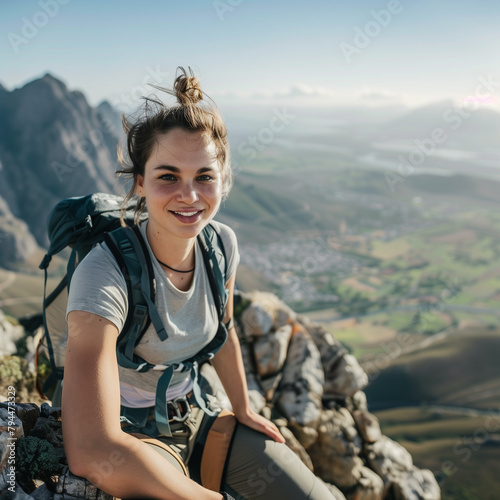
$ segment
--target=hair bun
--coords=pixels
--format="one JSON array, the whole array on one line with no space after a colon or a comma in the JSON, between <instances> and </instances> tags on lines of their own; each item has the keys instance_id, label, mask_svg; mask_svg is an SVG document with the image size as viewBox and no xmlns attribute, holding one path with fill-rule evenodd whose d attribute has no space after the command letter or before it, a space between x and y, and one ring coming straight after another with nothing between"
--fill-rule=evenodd
<instances>
[{"instance_id":1,"label":"hair bun","mask_svg":"<svg viewBox=\"0 0 500 500\"><path fill-rule=\"evenodd\" d=\"M195 104L204 98L202 93L199 79L195 77L190 67L189 69L189 75L184 68L180 67L179 70L183 73L177 77L174 83L174 91L178 102L182 105Z\"/></svg>"}]
</instances>

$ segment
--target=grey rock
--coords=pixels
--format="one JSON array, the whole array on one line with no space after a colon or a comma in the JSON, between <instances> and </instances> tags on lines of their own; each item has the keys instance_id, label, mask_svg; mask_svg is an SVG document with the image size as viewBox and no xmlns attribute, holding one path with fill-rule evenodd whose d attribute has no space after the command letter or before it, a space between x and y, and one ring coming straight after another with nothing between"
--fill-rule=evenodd
<instances>
[{"instance_id":1,"label":"grey rock","mask_svg":"<svg viewBox=\"0 0 500 500\"><path fill-rule=\"evenodd\" d=\"M361 449L361 440L356 430L353 418L344 407L337 410L323 410L318 428L318 440L308 448L308 452L313 462L316 473L326 481L333 483L340 487L352 487L356 485L362 476L363 462L359 456Z\"/></svg>"},{"instance_id":2,"label":"grey rock","mask_svg":"<svg viewBox=\"0 0 500 500\"><path fill-rule=\"evenodd\" d=\"M14 409L15 413L21 421L23 425L23 430L25 435L28 435L35 424L40 415L40 409L36 404L32 403L16 403L12 408ZM8 410L9 406L7 402L2 402L4 403L0 403L0 408L5 408Z\"/></svg>"},{"instance_id":3,"label":"grey rock","mask_svg":"<svg viewBox=\"0 0 500 500\"><path fill-rule=\"evenodd\" d=\"M287 358L283 368L283 378L280 384L276 403L288 420L304 426L309 426L314 428L319 420L322 408L322 403L321 399L323 394L324 375L318 350L305 329L301 328L293 333L290 343Z\"/></svg>"},{"instance_id":4,"label":"grey rock","mask_svg":"<svg viewBox=\"0 0 500 500\"><path fill-rule=\"evenodd\" d=\"M315 428L308 426L304 426L300 425L295 422L289 422L289 427L290 429L301 444L307 450L311 445L317 441L318 437L318 432Z\"/></svg>"},{"instance_id":5,"label":"grey rock","mask_svg":"<svg viewBox=\"0 0 500 500\"><path fill-rule=\"evenodd\" d=\"M0 494L0 498L3 500L29 500L33 498L32 496L28 494L16 483L14 487L14 492L9 489L6 490Z\"/></svg>"},{"instance_id":6,"label":"grey rock","mask_svg":"<svg viewBox=\"0 0 500 500\"><path fill-rule=\"evenodd\" d=\"M53 493L49 490L45 484L43 484L37 488L31 493L31 497L36 500L49 500L53 497Z\"/></svg>"},{"instance_id":7,"label":"grey rock","mask_svg":"<svg viewBox=\"0 0 500 500\"><path fill-rule=\"evenodd\" d=\"M368 378L366 374L359 364L356 358L349 354L345 354L337 359L336 363L329 366L329 370L325 374L325 386L324 390L326 395L341 396L347 396L351 397L357 392L363 389L368 383Z\"/></svg>"},{"instance_id":8,"label":"grey rock","mask_svg":"<svg viewBox=\"0 0 500 500\"><path fill-rule=\"evenodd\" d=\"M56 490L56 493L65 499L70 498L93 500L113 500L112 496L104 492L85 478L78 477L71 473L67 467L65 469L59 478Z\"/></svg>"},{"instance_id":9,"label":"grey rock","mask_svg":"<svg viewBox=\"0 0 500 500\"><path fill-rule=\"evenodd\" d=\"M4 199L0 196L0 262L5 266L11 263L20 262L24 261L33 253L40 248L30 231L27 224L21 219L14 216Z\"/></svg>"},{"instance_id":10,"label":"grey rock","mask_svg":"<svg viewBox=\"0 0 500 500\"><path fill-rule=\"evenodd\" d=\"M290 323L295 320L296 316L293 311L273 294L264 292L255 292L245 295L246 299L251 301L250 305L245 310L242 315L240 321L243 328L243 334L246 336L259 336L267 334L272 331L276 331L285 325Z\"/></svg>"},{"instance_id":11,"label":"grey rock","mask_svg":"<svg viewBox=\"0 0 500 500\"><path fill-rule=\"evenodd\" d=\"M414 469L411 455L406 449L396 442L385 436L381 436L381 438L367 448L367 458L369 466L386 482L390 481L404 473L408 473Z\"/></svg>"},{"instance_id":12,"label":"grey rock","mask_svg":"<svg viewBox=\"0 0 500 500\"><path fill-rule=\"evenodd\" d=\"M17 351L16 342L23 338L25 334L23 326L16 325L18 326L13 325L6 319L5 315L1 309L0 312L0 357L4 355L14 355ZM0 248L4 245L3 240L0 244Z\"/></svg>"},{"instance_id":13,"label":"grey rock","mask_svg":"<svg viewBox=\"0 0 500 500\"><path fill-rule=\"evenodd\" d=\"M330 370L330 366L335 364L338 358L347 353L347 351L343 345L327 330L321 325L313 322L306 316L299 315L297 319L306 329L315 343L320 353L325 374L328 374Z\"/></svg>"},{"instance_id":14,"label":"grey rock","mask_svg":"<svg viewBox=\"0 0 500 500\"><path fill-rule=\"evenodd\" d=\"M360 434L364 442L369 443L373 443L377 441L382 435L378 419L372 414L366 411L362 410L355 410L352 414L355 421Z\"/></svg>"},{"instance_id":15,"label":"grey rock","mask_svg":"<svg viewBox=\"0 0 500 500\"><path fill-rule=\"evenodd\" d=\"M353 410L363 410L368 411L367 400L366 394L362 391L361 390L354 393L351 398L352 403L353 407Z\"/></svg>"},{"instance_id":16,"label":"grey rock","mask_svg":"<svg viewBox=\"0 0 500 500\"><path fill-rule=\"evenodd\" d=\"M249 337L254 336L261 336L270 332L273 323L273 319L270 313L263 307L259 304L252 304L242 313L241 322L245 336Z\"/></svg>"},{"instance_id":17,"label":"grey rock","mask_svg":"<svg viewBox=\"0 0 500 500\"><path fill-rule=\"evenodd\" d=\"M278 373L282 369L287 356L288 345L292 334L292 325L287 324L282 326L277 330L257 339L254 343L253 347L258 375L265 377Z\"/></svg>"},{"instance_id":18,"label":"grey rock","mask_svg":"<svg viewBox=\"0 0 500 500\"><path fill-rule=\"evenodd\" d=\"M440 500L441 494L439 486L434 476L431 471L414 468L409 472L403 473L393 480L393 493L395 497L395 500Z\"/></svg>"},{"instance_id":19,"label":"grey rock","mask_svg":"<svg viewBox=\"0 0 500 500\"><path fill-rule=\"evenodd\" d=\"M49 403L43 402L40 408L40 416L46 418L52 417L56 420L58 420L61 416L61 408L59 407L52 407Z\"/></svg>"},{"instance_id":20,"label":"grey rock","mask_svg":"<svg viewBox=\"0 0 500 500\"><path fill-rule=\"evenodd\" d=\"M8 486L7 482L7 478L6 471L5 469L0 472L0 492L2 492L6 490Z\"/></svg>"},{"instance_id":21,"label":"grey rock","mask_svg":"<svg viewBox=\"0 0 500 500\"><path fill-rule=\"evenodd\" d=\"M357 392L363 389L368 384L368 377L354 356L350 355L337 339L322 326L314 323L308 318L304 316L299 316L300 321L310 334L320 353L325 378L324 397L340 398L351 397Z\"/></svg>"},{"instance_id":22,"label":"grey rock","mask_svg":"<svg viewBox=\"0 0 500 500\"><path fill-rule=\"evenodd\" d=\"M0 408L0 470L3 470L11 452L12 446L15 442L17 440L24 437L23 425L21 421L13 411L10 411L6 408Z\"/></svg>"},{"instance_id":23,"label":"grey rock","mask_svg":"<svg viewBox=\"0 0 500 500\"><path fill-rule=\"evenodd\" d=\"M274 399L275 392L279 385L283 377L283 373L279 372L274 376L259 380L260 386L264 394L265 400L270 401Z\"/></svg>"},{"instance_id":24,"label":"grey rock","mask_svg":"<svg viewBox=\"0 0 500 500\"><path fill-rule=\"evenodd\" d=\"M249 345L243 343L241 346L241 350L244 364L250 403L251 408L259 414L266 404L266 399L264 393L255 373L250 369L253 365L251 358Z\"/></svg>"},{"instance_id":25,"label":"grey rock","mask_svg":"<svg viewBox=\"0 0 500 500\"><path fill-rule=\"evenodd\" d=\"M358 482L358 485L355 492L352 497L357 500L381 500L384 496L385 489L383 480L374 472L370 469L364 466L361 471L361 476Z\"/></svg>"}]
</instances>

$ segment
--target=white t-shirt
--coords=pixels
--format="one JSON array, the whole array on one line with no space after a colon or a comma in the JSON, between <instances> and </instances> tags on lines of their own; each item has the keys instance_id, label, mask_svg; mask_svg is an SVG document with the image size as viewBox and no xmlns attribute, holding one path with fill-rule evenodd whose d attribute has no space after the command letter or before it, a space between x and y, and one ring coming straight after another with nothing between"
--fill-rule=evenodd
<instances>
[{"instance_id":1,"label":"white t-shirt","mask_svg":"<svg viewBox=\"0 0 500 500\"><path fill-rule=\"evenodd\" d=\"M156 292L155 303L169 338L164 341L160 340L153 325L149 326L134 352L149 363L156 364L169 364L182 362L195 354L210 342L215 335L218 327L218 317L203 259L202 252L197 240L195 246L195 268L192 285L188 291L178 290L169 280L155 257L147 240L145 222L140 229L149 251L156 281ZM93 248L78 266L72 278L68 300L67 313L77 310L93 313L109 320L121 331L127 315L128 305L126 282L113 255L104 242ZM163 372L154 370L142 373L119 366L121 405L131 407L146 407L155 405L156 385ZM225 250L227 265L226 282L233 276L239 262L239 256L236 237L232 229L221 223L210 221L219 231ZM174 372L166 397L167 401L188 393L192 385L189 372Z\"/></svg>"}]
</instances>

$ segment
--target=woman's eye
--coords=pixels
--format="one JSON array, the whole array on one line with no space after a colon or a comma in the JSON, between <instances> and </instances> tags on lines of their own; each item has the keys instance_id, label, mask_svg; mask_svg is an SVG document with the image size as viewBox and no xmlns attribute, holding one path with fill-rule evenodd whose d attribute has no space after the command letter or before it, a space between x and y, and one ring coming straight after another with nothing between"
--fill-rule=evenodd
<instances>
[{"instance_id":1,"label":"woman's eye","mask_svg":"<svg viewBox=\"0 0 500 500\"><path fill-rule=\"evenodd\" d=\"M172 174L165 174L161 176L160 179L167 181L175 181L176 179L176 177Z\"/></svg>"},{"instance_id":2,"label":"woman's eye","mask_svg":"<svg viewBox=\"0 0 500 500\"><path fill-rule=\"evenodd\" d=\"M202 175L198 177L199 182L200 181L202 181L204 182L213 180L213 177L209 175Z\"/></svg>"}]
</instances>

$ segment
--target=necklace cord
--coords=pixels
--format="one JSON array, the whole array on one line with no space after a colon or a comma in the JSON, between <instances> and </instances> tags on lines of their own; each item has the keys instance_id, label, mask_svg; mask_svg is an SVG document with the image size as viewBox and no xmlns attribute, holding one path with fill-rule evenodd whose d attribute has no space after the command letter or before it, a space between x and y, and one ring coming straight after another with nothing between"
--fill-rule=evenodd
<instances>
[{"instance_id":1,"label":"necklace cord","mask_svg":"<svg viewBox=\"0 0 500 500\"><path fill-rule=\"evenodd\" d=\"M194 268L193 268L189 270L179 270L172 267L164 263L157 258L156 259L162 266L166 267L171 270L175 272L182 273L190 273L194 271L196 269Z\"/></svg>"}]
</instances>

